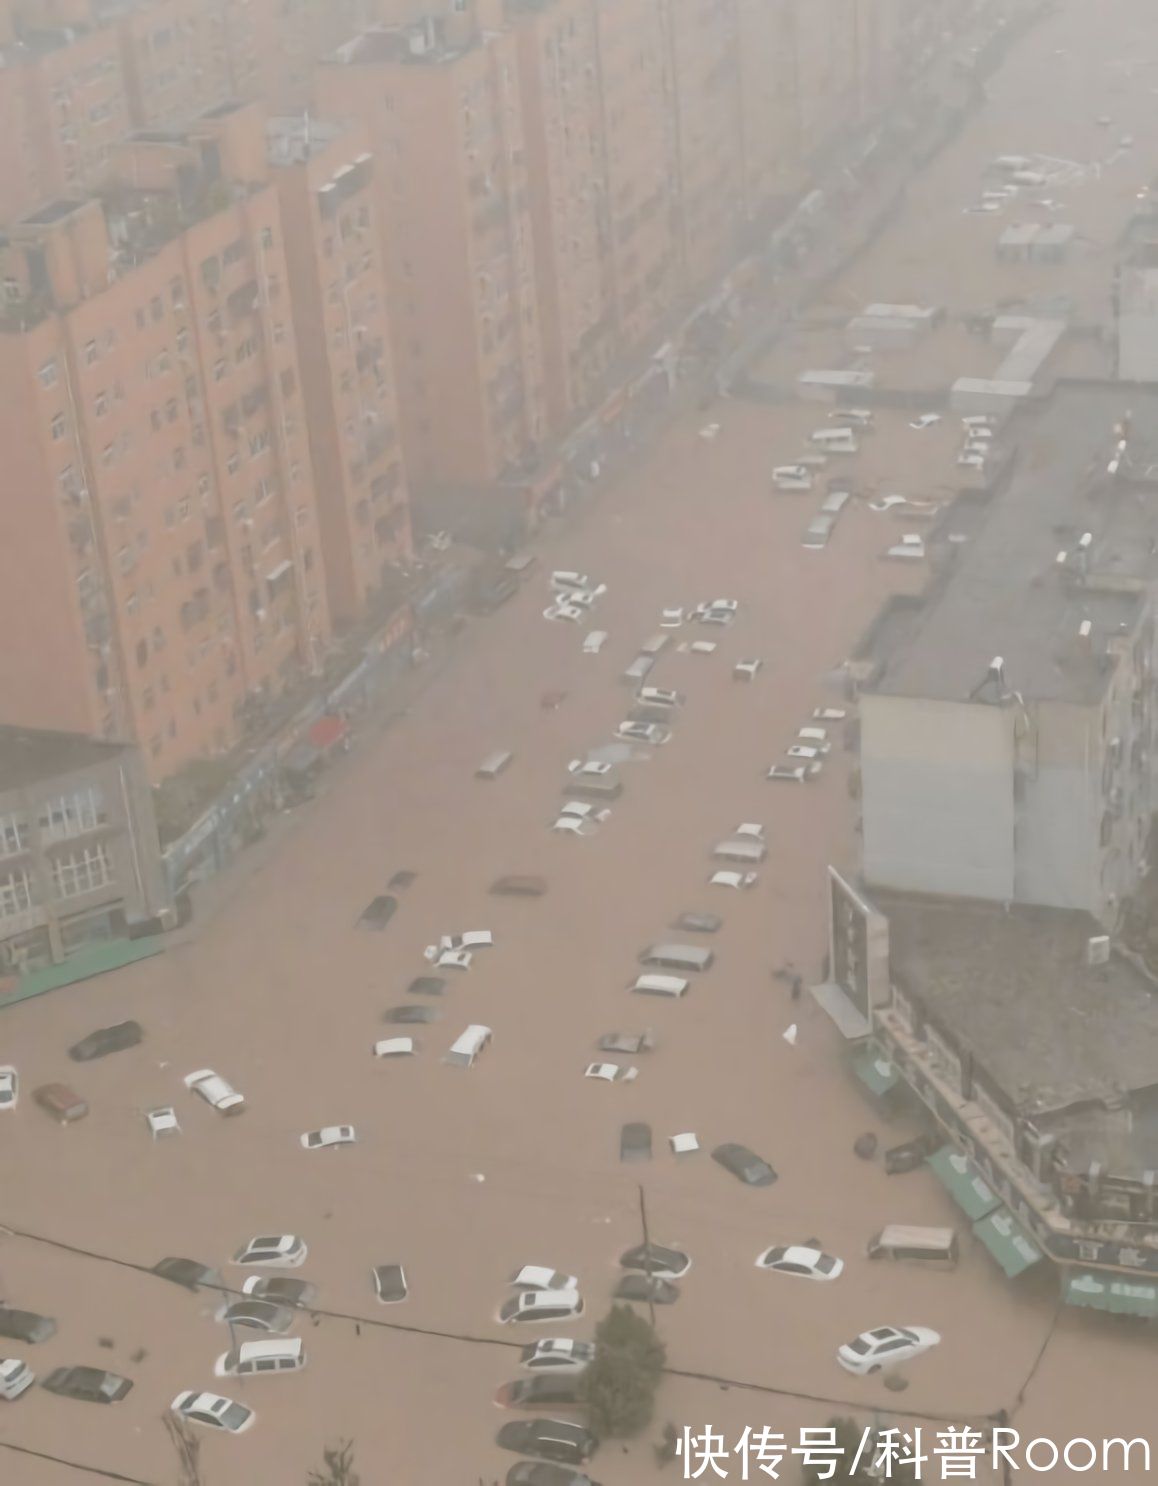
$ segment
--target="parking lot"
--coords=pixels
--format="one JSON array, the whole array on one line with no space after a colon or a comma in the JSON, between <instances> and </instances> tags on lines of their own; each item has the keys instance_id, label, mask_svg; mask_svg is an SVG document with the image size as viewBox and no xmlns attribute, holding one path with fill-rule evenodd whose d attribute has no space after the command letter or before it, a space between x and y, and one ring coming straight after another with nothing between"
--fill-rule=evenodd
<instances>
[{"instance_id":1,"label":"parking lot","mask_svg":"<svg viewBox=\"0 0 1158 1486\"><path fill-rule=\"evenodd\" d=\"M841 1040L807 995L796 1001L772 969L790 960L809 984L823 969L825 866L856 864L850 761L838 724L820 775L803 785L764 778L819 707L846 705L826 682L889 592L920 586L924 571L878 560L905 526L854 501L822 552L799 545L829 475L851 473L862 490L934 491L952 482L955 429L911 430L904 414L883 413L855 459L834 459L812 494L772 494L769 469L797 455L823 410L723 403L716 438L701 437L702 417L676 425L628 479L600 493L594 511L551 535L519 596L471 628L403 722L357 747L317 800L300 808L188 943L148 962L5 1011L3 1032L25 1087L69 1077L92 1106L82 1124L57 1128L27 1100L5 1122L2 1223L23 1235L0 1240L0 1290L6 1303L57 1317L57 1336L33 1349L10 1345L41 1371L67 1362L107 1366L136 1382L115 1408L90 1408L34 1390L4 1413L1 1441L157 1483L177 1480L162 1417L182 1388L218 1388L257 1410L256 1426L240 1438L203 1437L205 1482L302 1481L328 1441L352 1438L364 1483L499 1480L515 1457L496 1448L494 1390L518 1373L513 1345L557 1330L496 1323L512 1271L530 1262L578 1275L587 1310L562 1333L587 1337L608 1306L621 1252L641 1240L641 1189L651 1239L686 1249L695 1265L657 1321L673 1368L763 1390L677 1377L664 1385L657 1419L738 1433L745 1423L792 1431L842 1412L899 1406L880 1381L842 1372L834 1349L861 1330L886 1323L933 1326L943 1342L908 1368L902 1408L947 1421L1021 1407L1034 1434L1141 1433L1148 1387L1141 1336L1071 1312L1059 1320L1048 1273L1012 1287L972 1244L953 1276L868 1262L863 1245L884 1222L954 1224L956 1212L928 1172L892 1178L851 1151L856 1135L872 1128L890 1145L917 1127L886 1121L846 1068ZM920 219L922 255L957 237L965 156L973 176L999 145L1088 154L1100 138L1092 118L1055 135L1041 121L1067 112L1033 58L1064 48L1077 87L1122 53L1074 3L1015 51L985 116L953 148L949 174L922 182L897 226L849 276L846 298L946 302L956 259L915 280L897 272L897 245ZM315 1316L301 1325L310 1363L301 1378L214 1381L213 1360L231 1344L212 1294L193 1295L142 1271L166 1255L192 1256L241 1283L229 1255L258 1233L301 1235L310 1252L298 1274L319 1286ZM684 693L670 740L618 765L625 789L590 836L551 832L572 761L604 747L634 702L620 675L668 606L737 599L734 624L675 628L647 683ZM639 952L690 909L721 913L714 963L679 1001L629 995ZM709 885L712 847L742 821L762 823L770 851L751 892ZM761 1249L811 1237L847 1264L839 1283L813 1286L755 1269ZM608 586L584 624L546 621L551 569L572 568ZM87 1031L128 1016L147 1029L142 1046L73 1070L64 1049ZM655 1032L627 1084L584 1079L604 1032ZM603 1447L591 1470L607 1486L634 1486L654 1473L648 1438ZM245 1115L226 1119L181 1087L184 1074L212 1067L246 1096ZM774 1186L745 1188L708 1155L725 1141L743 1142L777 1168ZM442 934L492 930L467 970L432 971L422 951ZM401 868L416 874L381 931L357 926L359 914ZM1120 214L1154 162L1082 186ZM0 1475L26 1486L75 1481L71 1469L11 1455ZM472 1068L446 1066L442 1055L470 1023L494 1031ZM370 1268L403 1263L410 1296L398 1307L376 1303ZM622 1165L619 1130L629 1120L651 1125L653 1159ZM340 1122L356 1126L356 1145L303 1151L301 1133ZM511 872L545 877L542 898L493 897L488 885ZM411 999L441 1013L430 1025L386 1028L382 1013ZM144 1112L173 1104L183 1133L152 1143ZM395 1032L417 1037L414 1057L375 1060L372 1043ZM1122 1384L1094 1405L1085 1378L1111 1366ZM408 983L433 972L448 979L441 997L408 998ZM1121 111L1150 107L1148 78L1130 75ZM1145 13L1133 0L1105 0L1126 35ZM497 779L476 779L479 761L499 748L515 755ZM1012 137L1012 116L1036 109L1038 138ZM677 1161L668 1137L694 1131L702 1150ZM732 679L740 658L765 661L751 683ZM598 655L582 652L586 632L608 631Z\"/></svg>"}]
</instances>

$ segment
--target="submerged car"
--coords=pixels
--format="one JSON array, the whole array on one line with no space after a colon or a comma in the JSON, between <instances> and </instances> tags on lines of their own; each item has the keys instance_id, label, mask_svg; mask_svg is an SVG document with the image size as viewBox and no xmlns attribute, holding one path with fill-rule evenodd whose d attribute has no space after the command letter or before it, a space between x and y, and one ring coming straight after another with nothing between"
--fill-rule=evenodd
<instances>
[{"instance_id":1,"label":"submerged car","mask_svg":"<svg viewBox=\"0 0 1158 1486\"><path fill-rule=\"evenodd\" d=\"M747 1185L756 1186L769 1186L777 1180L777 1173L768 1163L742 1144L726 1143L718 1146L712 1151L712 1158L726 1170Z\"/></svg>"},{"instance_id":2,"label":"submerged car","mask_svg":"<svg viewBox=\"0 0 1158 1486\"><path fill-rule=\"evenodd\" d=\"M94 1031L69 1048L68 1054L71 1059L79 1062L88 1061L138 1045L143 1039L143 1030L137 1021L129 1020Z\"/></svg>"},{"instance_id":3,"label":"submerged car","mask_svg":"<svg viewBox=\"0 0 1158 1486\"><path fill-rule=\"evenodd\" d=\"M200 1287L217 1288L221 1286L221 1276L216 1269L187 1258L177 1257L166 1257L152 1266L152 1273L190 1290L196 1292Z\"/></svg>"},{"instance_id":4,"label":"submerged car","mask_svg":"<svg viewBox=\"0 0 1158 1486\"><path fill-rule=\"evenodd\" d=\"M804 1245L788 1246L781 1245L768 1248L759 1255L755 1262L759 1268L818 1281L831 1281L839 1277L844 1267L843 1261L833 1257L816 1248Z\"/></svg>"},{"instance_id":5,"label":"submerged car","mask_svg":"<svg viewBox=\"0 0 1158 1486\"><path fill-rule=\"evenodd\" d=\"M662 1279L675 1280L685 1276L692 1266L692 1260L686 1252L653 1242L649 1242L631 1247L620 1256L619 1263L623 1269L638 1270Z\"/></svg>"},{"instance_id":6,"label":"submerged car","mask_svg":"<svg viewBox=\"0 0 1158 1486\"><path fill-rule=\"evenodd\" d=\"M298 1236L291 1234L256 1236L235 1253L231 1262L239 1266L259 1265L269 1267L291 1268L300 1266L307 1256L308 1250L306 1243Z\"/></svg>"},{"instance_id":7,"label":"submerged car","mask_svg":"<svg viewBox=\"0 0 1158 1486\"><path fill-rule=\"evenodd\" d=\"M55 1334L57 1327L55 1319L34 1313L0 1306L0 1337L23 1342L29 1344L35 1344L48 1340Z\"/></svg>"},{"instance_id":8,"label":"submerged car","mask_svg":"<svg viewBox=\"0 0 1158 1486\"><path fill-rule=\"evenodd\" d=\"M571 1338L553 1338L531 1343L520 1351L520 1365L529 1371L538 1372L582 1372L594 1359L596 1348L593 1342L576 1340Z\"/></svg>"},{"instance_id":9,"label":"submerged car","mask_svg":"<svg viewBox=\"0 0 1158 1486\"><path fill-rule=\"evenodd\" d=\"M323 1128L302 1134L300 1138L300 1145L305 1149L311 1150L335 1148L356 1143L357 1138L355 1128L350 1125L338 1125Z\"/></svg>"},{"instance_id":10,"label":"submerged car","mask_svg":"<svg viewBox=\"0 0 1158 1486\"><path fill-rule=\"evenodd\" d=\"M133 1386L132 1380L105 1370L84 1366L54 1368L42 1381L42 1385L47 1391L78 1400L99 1403L114 1403L124 1398Z\"/></svg>"},{"instance_id":11,"label":"submerged car","mask_svg":"<svg viewBox=\"0 0 1158 1486\"><path fill-rule=\"evenodd\" d=\"M173 1413L187 1421L233 1434L238 1434L248 1429L256 1417L253 1410L229 1398L207 1392L188 1390L178 1395L170 1406Z\"/></svg>"},{"instance_id":12,"label":"submerged car","mask_svg":"<svg viewBox=\"0 0 1158 1486\"><path fill-rule=\"evenodd\" d=\"M188 1075L183 1080L187 1089L197 1094L219 1112L228 1115L240 1113L245 1107L245 1097L238 1092L223 1078L210 1069L202 1069Z\"/></svg>"},{"instance_id":13,"label":"submerged car","mask_svg":"<svg viewBox=\"0 0 1158 1486\"><path fill-rule=\"evenodd\" d=\"M665 1279L640 1273L630 1273L623 1276L618 1282L613 1291L613 1298L655 1304L671 1304L677 1301L680 1293L677 1287Z\"/></svg>"},{"instance_id":14,"label":"submerged car","mask_svg":"<svg viewBox=\"0 0 1158 1486\"><path fill-rule=\"evenodd\" d=\"M917 1326L899 1327L885 1326L861 1333L851 1341L840 1346L837 1351L837 1360L846 1370L861 1375L870 1375L880 1371L883 1366L909 1360L920 1355L940 1342L940 1335L931 1329Z\"/></svg>"}]
</instances>

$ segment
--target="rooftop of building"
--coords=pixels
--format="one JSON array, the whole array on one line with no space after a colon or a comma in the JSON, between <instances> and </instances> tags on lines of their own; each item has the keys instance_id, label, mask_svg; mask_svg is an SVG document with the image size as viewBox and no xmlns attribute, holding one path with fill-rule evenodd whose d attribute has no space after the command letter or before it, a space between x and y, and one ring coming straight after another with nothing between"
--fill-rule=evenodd
<instances>
[{"instance_id":1,"label":"rooftop of building","mask_svg":"<svg viewBox=\"0 0 1158 1486\"><path fill-rule=\"evenodd\" d=\"M877 676L869 689L878 694L960 702L969 700L984 681L993 658L1002 657L1007 686L1028 701L1095 702L1104 692L1115 665L1109 647L1135 630L1145 602L1142 590L1158 569L1154 536L1158 496L1158 394L1104 384L1059 387L1044 406L1015 413L999 436L1018 453L1010 480L971 515L972 532L952 549L954 558L929 588L917 624L883 628L870 645ZM1120 437L1115 427L1129 414L1129 436L1115 477L1108 474ZM1088 641L1079 642L1079 630L1089 620ZM942 529L957 529L950 509Z\"/></svg>"},{"instance_id":2,"label":"rooftop of building","mask_svg":"<svg viewBox=\"0 0 1158 1486\"><path fill-rule=\"evenodd\" d=\"M345 126L306 114L300 115L271 117L265 122L270 162L281 165L303 163L322 154L346 132Z\"/></svg>"},{"instance_id":3,"label":"rooftop of building","mask_svg":"<svg viewBox=\"0 0 1158 1486\"><path fill-rule=\"evenodd\" d=\"M104 764L130 750L131 745L93 738L83 734L0 725L0 794L75 773L96 765Z\"/></svg>"},{"instance_id":4,"label":"rooftop of building","mask_svg":"<svg viewBox=\"0 0 1158 1486\"><path fill-rule=\"evenodd\" d=\"M447 37L441 23L441 18L432 16L410 25L375 27L362 33L343 44L326 58L328 62L344 66L409 65L430 66L455 60L471 50L478 38L477 34Z\"/></svg>"},{"instance_id":5,"label":"rooftop of building","mask_svg":"<svg viewBox=\"0 0 1158 1486\"><path fill-rule=\"evenodd\" d=\"M1158 989L1131 961L1115 951L1104 965L1087 964L1087 941L1106 932L1092 916L1082 912L945 899L872 890L872 902L888 917L891 971L899 988L914 995L1025 1117L1069 1110L1076 1129L1088 1118L1094 1126L1133 1093L1158 1088Z\"/></svg>"}]
</instances>

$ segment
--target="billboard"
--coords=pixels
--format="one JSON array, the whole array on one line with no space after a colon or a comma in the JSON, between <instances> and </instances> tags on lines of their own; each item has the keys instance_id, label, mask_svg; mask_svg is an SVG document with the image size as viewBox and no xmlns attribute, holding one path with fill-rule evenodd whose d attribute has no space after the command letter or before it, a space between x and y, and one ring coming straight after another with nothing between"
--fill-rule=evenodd
<instances>
[{"instance_id":1,"label":"billboard","mask_svg":"<svg viewBox=\"0 0 1158 1486\"><path fill-rule=\"evenodd\" d=\"M888 1005L890 998L888 924L884 915L871 906L831 865L829 869L829 980L840 988L866 1020L871 1020L870 1009Z\"/></svg>"}]
</instances>

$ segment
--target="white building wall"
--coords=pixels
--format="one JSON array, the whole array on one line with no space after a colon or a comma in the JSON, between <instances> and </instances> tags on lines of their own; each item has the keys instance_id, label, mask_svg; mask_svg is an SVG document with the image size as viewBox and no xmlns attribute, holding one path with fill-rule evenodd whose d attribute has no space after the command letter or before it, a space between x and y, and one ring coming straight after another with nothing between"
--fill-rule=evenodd
<instances>
[{"instance_id":1,"label":"white building wall","mask_svg":"<svg viewBox=\"0 0 1158 1486\"><path fill-rule=\"evenodd\" d=\"M1103 748L1100 708L1038 703L1033 709L1031 727L1019 753L1023 761L1018 792L1015 899L1021 902L1088 911L1100 917L1104 902L1100 866L1102 853L1099 838L1103 809L1101 783Z\"/></svg>"},{"instance_id":2,"label":"white building wall","mask_svg":"<svg viewBox=\"0 0 1158 1486\"><path fill-rule=\"evenodd\" d=\"M867 883L904 890L1003 901L1012 900L1015 892L1014 708L864 694L861 699L861 766L864 875Z\"/></svg>"}]
</instances>

